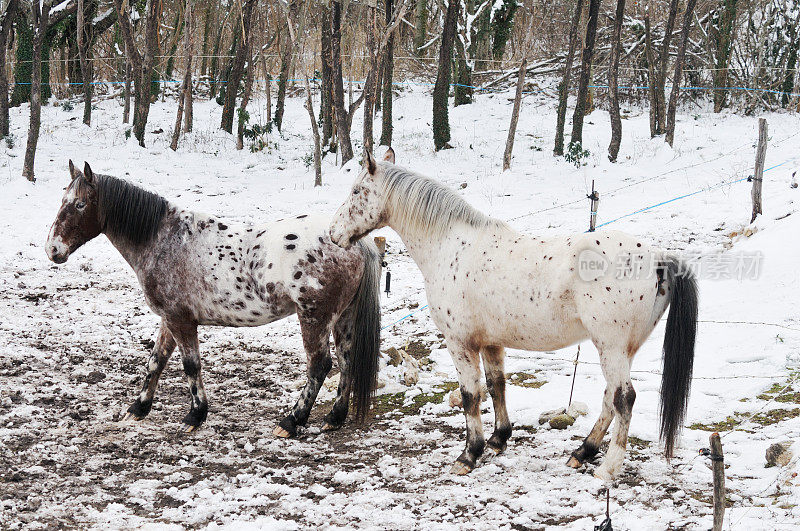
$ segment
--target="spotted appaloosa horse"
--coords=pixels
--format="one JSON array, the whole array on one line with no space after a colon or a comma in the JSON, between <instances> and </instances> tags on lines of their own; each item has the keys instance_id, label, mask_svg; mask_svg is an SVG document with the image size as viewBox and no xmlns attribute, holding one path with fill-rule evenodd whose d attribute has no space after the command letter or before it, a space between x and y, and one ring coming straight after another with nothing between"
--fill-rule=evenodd
<instances>
[{"instance_id":1,"label":"spotted appaloosa horse","mask_svg":"<svg viewBox=\"0 0 800 531\"><path fill-rule=\"evenodd\" d=\"M632 359L669 305L664 348L664 366L661 390L661 435L670 458L685 413L691 380L697 316L696 282L677 259L620 232L600 232L539 239L518 233L503 222L488 217L465 202L460 196L437 182L394 165L394 152L390 150L382 163L377 163L370 154L347 199L334 217L330 231L332 240L346 248L372 230L388 225L398 233L423 274L431 315L444 336L458 373L467 425L467 445L452 469L457 474L468 474L485 448L479 408L480 356L495 410L495 431L486 443L496 454L504 450L512 430L505 404L504 347L540 351L560 349L589 338L597 348L607 384L598 421L580 447L572 455L567 464L576 468L596 454L613 418L617 418L608 453L594 475L609 480L621 470L635 393L629 376ZM620 278L612 274L609 265L620 258L628 271ZM650 274L635 264L645 264L652 257Z\"/></svg>"},{"instance_id":2,"label":"spotted appaloosa horse","mask_svg":"<svg viewBox=\"0 0 800 531\"><path fill-rule=\"evenodd\" d=\"M63 264L82 244L104 233L135 271L150 309L162 318L160 329L148 365L142 391L124 417L140 420L149 413L158 379L176 345L180 348L191 395L191 409L184 419L183 430L190 433L206 419L209 403L203 386L197 329L199 325L235 326L259 326L297 313L307 356L308 380L290 414L275 429L275 435L286 437L296 434L297 426L305 424L320 388L332 365L329 349L329 337L332 330L341 373L337 399L325 419L324 430L339 427L347 417L349 398L352 391L356 418L362 419L368 408L378 369L380 322L379 293L380 257L374 244L367 242L347 251L331 243L327 233L328 219L303 215L265 225L236 224L179 208L158 195L111 176L94 174L87 163L82 174L69 162L71 180L47 241L46 252L53 262Z\"/></svg>"}]
</instances>

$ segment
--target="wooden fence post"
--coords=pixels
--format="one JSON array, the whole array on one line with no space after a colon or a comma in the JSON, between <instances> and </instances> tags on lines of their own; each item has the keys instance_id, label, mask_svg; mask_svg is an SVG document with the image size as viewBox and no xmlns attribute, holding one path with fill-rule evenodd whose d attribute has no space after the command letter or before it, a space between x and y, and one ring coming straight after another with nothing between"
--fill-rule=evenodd
<instances>
[{"instance_id":1,"label":"wooden fence post","mask_svg":"<svg viewBox=\"0 0 800 531\"><path fill-rule=\"evenodd\" d=\"M759 118L759 137L754 172L752 179L753 183L752 190L752 212L751 223L755 220L758 214L762 214L762 184L765 158L767 146L768 130L767 122L765 118Z\"/></svg>"},{"instance_id":2,"label":"wooden fence post","mask_svg":"<svg viewBox=\"0 0 800 531\"><path fill-rule=\"evenodd\" d=\"M509 170L510 166L515 134L518 122L519 115L527 65L527 59L523 59L522 63L520 66L512 115L503 161L503 171Z\"/></svg>"},{"instance_id":3,"label":"wooden fence post","mask_svg":"<svg viewBox=\"0 0 800 531\"><path fill-rule=\"evenodd\" d=\"M722 531L725 508L725 485L724 462L721 441L718 433L714 432L710 437L710 441L713 477L713 526L712 531Z\"/></svg>"},{"instance_id":4,"label":"wooden fence post","mask_svg":"<svg viewBox=\"0 0 800 531\"><path fill-rule=\"evenodd\" d=\"M596 223L597 213L599 202L599 193L595 189L595 183L593 179L592 184L592 193L587 197L591 200L590 208L591 210L590 215L590 219L589 232L594 232L596 227Z\"/></svg>"}]
</instances>

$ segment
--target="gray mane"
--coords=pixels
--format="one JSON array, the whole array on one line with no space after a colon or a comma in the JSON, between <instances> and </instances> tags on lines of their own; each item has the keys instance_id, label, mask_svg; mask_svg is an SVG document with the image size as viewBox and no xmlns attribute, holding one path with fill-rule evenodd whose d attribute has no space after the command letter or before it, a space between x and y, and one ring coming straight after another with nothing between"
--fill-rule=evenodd
<instances>
[{"instance_id":1,"label":"gray mane","mask_svg":"<svg viewBox=\"0 0 800 531\"><path fill-rule=\"evenodd\" d=\"M162 197L157 194L143 189L124 180L109 176L95 174L95 187L98 199L98 211L102 230L108 234L123 237L135 244L140 244L148 242L158 233L160 224L168 209L168 202Z\"/></svg>"},{"instance_id":2,"label":"gray mane","mask_svg":"<svg viewBox=\"0 0 800 531\"><path fill-rule=\"evenodd\" d=\"M403 226L415 228L433 237L442 237L455 223L462 223L475 228L485 228L491 226L504 226L503 222L489 217L472 206L455 192L444 185L432 179L412 172L399 166L381 161L380 166L383 170L382 190L386 208L390 209L394 218Z\"/></svg>"}]
</instances>

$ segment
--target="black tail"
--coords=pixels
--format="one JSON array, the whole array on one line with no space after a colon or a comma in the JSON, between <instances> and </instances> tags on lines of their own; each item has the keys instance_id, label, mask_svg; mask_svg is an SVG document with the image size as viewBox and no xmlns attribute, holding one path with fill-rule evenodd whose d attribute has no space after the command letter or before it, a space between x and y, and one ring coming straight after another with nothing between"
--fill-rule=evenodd
<instances>
[{"instance_id":1,"label":"black tail","mask_svg":"<svg viewBox=\"0 0 800 531\"><path fill-rule=\"evenodd\" d=\"M375 245L370 241L362 239L358 244L365 258L364 272L357 292L353 301L355 316L353 322L353 342L349 366L353 393L353 416L356 421L363 421L368 413L372 396L376 387L379 362L380 332L380 288L381 258Z\"/></svg>"},{"instance_id":2,"label":"black tail","mask_svg":"<svg viewBox=\"0 0 800 531\"><path fill-rule=\"evenodd\" d=\"M698 292L695 278L685 265L676 258L670 258L662 262L661 272L670 291L669 311L663 348L663 369L661 389L661 420L660 435L665 445L665 454L668 459L672 457L675 443L681 430L687 407L692 375L697 324L698 306Z\"/></svg>"}]
</instances>

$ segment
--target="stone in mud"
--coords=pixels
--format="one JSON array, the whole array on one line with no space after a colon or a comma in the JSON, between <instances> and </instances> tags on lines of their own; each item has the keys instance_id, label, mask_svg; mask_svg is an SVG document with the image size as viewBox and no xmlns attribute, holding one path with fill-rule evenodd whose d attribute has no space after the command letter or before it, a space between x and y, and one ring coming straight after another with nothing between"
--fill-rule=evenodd
<instances>
[{"instance_id":1,"label":"stone in mud","mask_svg":"<svg viewBox=\"0 0 800 531\"><path fill-rule=\"evenodd\" d=\"M402 351L398 351L398 349L391 347L385 352L389 359L388 358L387 364L391 366L398 366L402 363L403 359Z\"/></svg>"},{"instance_id":2,"label":"stone in mud","mask_svg":"<svg viewBox=\"0 0 800 531\"><path fill-rule=\"evenodd\" d=\"M565 413L552 417L549 421L550 428L562 430L567 428L575 423L575 418Z\"/></svg>"},{"instance_id":3,"label":"stone in mud","mask_svg":"<svg viewBox=\"0 0 800 531\"><path fill-rule=\"evenodd\" d=\"M566 413L566 409L562 407L557 409L541 412L539 419L539 426L547 423L554 417Z\"/></svg>"},{"instance_id":4,"label":"stone in mud","mask_svg":"<svg viewBox=\"0 0 800 531\"><path fill-rule=\"evenodd\" d=\"M587 404L580 402L574 401L567 410L566 413L574 418L578 418L580 416L586 416L589 410Z\"/></svg>"},{"instance_id":5,"label":"stone in mud","mask_svg":"<svg viewBox=\"0 0 800 531\"><path fill-rule=\"evenodd\" d=\"M452 390L449 396L449 403L450 407L463 407L463 399L459 388ZM486 386L482 385L480 389L480 399L483 403L487 398L488 394L488 390Z\"/></svg>"},{"instance_id":6,"label":"stone in mud","mask_svg":"<svg viewBox=\"0 0 800 531\"><path fill-rule=\"evenodd\" d=\"M791 448L793 441L784 441L786 442L772 444L767 450L765 456L768 466L780 466L782 467L788 465L794 456L794 452Z\"/></svg>"},{"instance_id":7,"label":"stone in mud","mask_svg":"<svg viewBox=\"0 0 800 531\"><path fill-rule=\"evenodd\" d=\"M406 352L401 350L403 358L403 363L405 368L404 377L404 382L406 386L413 386L417 384L419 380L419 365L416 359L407 354Z\"/></svg>"}]
</instances>

